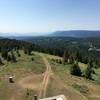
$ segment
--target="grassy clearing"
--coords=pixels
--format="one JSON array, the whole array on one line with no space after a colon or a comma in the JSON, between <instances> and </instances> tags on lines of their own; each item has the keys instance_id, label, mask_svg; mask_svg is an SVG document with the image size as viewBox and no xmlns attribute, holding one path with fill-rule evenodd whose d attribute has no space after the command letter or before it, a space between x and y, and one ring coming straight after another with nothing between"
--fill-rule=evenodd
<instances>
[{"instance_id":1,"label":"grassy clearing","mask_svg":"<svg viewBox=\"0 0 100 100\"><path fill-rule=\"evenodd\" d=\"M95 80L99 85L100 83L100 68L96 69L95 70L96 74L93 76Z\"/></svg>"},{"instance_id":2,"label":"grassy clearing","mask_svg":"<svg viewBox=\"0 0 100 100\"><path fill-rule=\"evenodd\" d=\"M49 97L57 95L61 95L61 94L65 95L68 100L86 100L81 94L71 87L66 84L58 77L54 75L53 77L52 75L47 91L47 95L45 96Z\"/></svg>"},{"instance_id":3,"label":"grassy clearing","mask_svg":"<svg viewBox=\"0 0 100 100\"><path fill-rule=\"evenodd\" d=\"M61 87L61 84L59 84L59 78L58 80L57 77L61 78L60 79L60 80L63 84L64 85L65 83L65 86L73 88L73 92L75 90L79 92L82 95L88 98L88 100L96 100L100 100L100 98L98 99L96 98L99 96L100 90L100 86L93 81L87 80L86 79L81 77L73 76L70 74L69 70L71 66L71 64L67 64L65 65L54 62L49 59L48 59L52 67L53 73L55 74L53 74L54 76L52 77L56 77L56 78L58 81L57 83L57 80L54 84L53 81L52 81L50 85L48 90L49 94L48 92L48 96L51 95L50 96L54 94L58 94L60 93L58 92L65 94L65 96L69 97L68 96L67 94L66 94L68 91L67 92L65 88L63 91L63 88L61 89L58 88ZM80 63L79 64L79 65L82 71L84 71L84 70L87 66L86 64ZM94 77L98 78L97 80L100 80L100 76L99 78L100 72L100 69L96 69L96 73L98 73L98 75ZM70 99L68 100L72 100L74 99ZM51 87L53 88L49 88L50 86ZM51 92L53 94L50 94ZM56 84L55 86L53 85ZM54 89L54 93L53 92ZM66 91L66 93L64 92Z\"/></svg>"},{"instance_id":4,"label":"grassy clearing","mask_svg":"<svg viewBox=\"0 0 100 100\"><path fill-rule=\"evenodd\" d=\"M41 74L45 71L45 66L43 60L37 52L33 52L34 54L30 56L24 54L23 51L20 51L21 57L17 57L17 61L19 62L13 63L9 62L8 64L5 60L5 65L0 67L0 97L2 97L2 100L11 100L11 97L14 96L15 96L16 99L14 100L26 100L27 88L23 88L20 86L15 82L14 84L10 84L8 81L8 77L11 73L12 74L15 76L15 81L25 78L25 80L23 81L21 81L21 83L25 83L24 86L28 85L29 83L29 87L34 85L34 87L37 87L35 91L35 89L31 90L29 90L30 94L30 99L35 93L36 95L38 89L39 89L40 82L42 81L42 77ZM67 64L65 65L54 62L49 59L62 59L58 57L46 54L44 54L48 59L51 65L53 73L51 77L51 79L47 90L47 94L46 97L53 96L61 94L63 94L70 100L86 100L81 98L84 98L81 96L84 96L88 98L88 100L100 100L100 98L98 99L97 99L99 95L100 91L100 86L92 81L84 79L85 78L70 75L69 69L70 71L71 64ZM97 75L94 76L96 80L100 82L100 69L96 69L96 71ZM86 67L86 65L81 63L79 63L79 65L83 71ZM31 60L31 58L34 58L34 61ZM29 79L26 82L26 77ZM36 76L33 77L34 73ZM41 75L40 76L37 77L37 75ZM32 83L36 83L35 85ZM29 76L29 78L28 78L27 76ZM31 74L31 78L30 76Z\"/></svg>"},{"instance_id":5,"label":"grassy clearing","mask_svg":"<svg viewBox=\"0 0 100 100\"><path fill-rule=\"evenodd\" d=\"M87 86L86 85L82 85L74 84L72 86L76 89L82 93L84 93L85 94L89 92L87 91L89 91Z\"/></svg>"},{"instance_id":6,"label":"grassy clearing","mask_svg":"<svg viewBox=\"0 0 100 100\"><path fill-rule=\"evenodd\" d=\"M83 71L87 68L87 64L85 64L80 62L78 63L82 71Z\"/></svg>"},{"instance_id":7,"label":"grassy clearing","mask_svg":"<svg viewBox=\"0 0 100 100\"><path fill-rule=\"evenodd\" d=\"M23 79L23 78L33 74L34 76L34 74L36 75L40 75L45 71L45 67L46 68L42 58L41 59L40 55L37 54L31 55L30 56L23 53L25 52L21 51L20 50L21 57L17 57L17 62L15 63L4 61L5 65L4 66L0 66L0 97L2 97L2 100L10 100L13 95L16 99L14 100L26 100L26 94L27 90L25 87L25 89L18 85L17 82L18 80ZM8 79L9 75L14 75L15 77L14 76L15 83L12 84L8 82ZM34 60L33 62L31 58L34 58ZM32 80L34 84L34 82L36 80ZM34 90L32 93L36 93Z\"/></svg>"},{"instance_id":8,"label":"grassy clearing","mask_svg":"<svg viewBox=\"0 0 100 100\"><path fill-rule=\"evenodd\" d=\"M20 51L21 55L21 57L17 57L17 62L15 63L9 62L5 62L5 65L0 68L0 76L9 75L9 74L20 75L21 74L22 75L26 73L32 72L38 74L40 74L44 72L45 71L45 67L44 63L42 59L39 55L33 55L29 56L23 53L23 51ZM34 61L31 60L32 56L34 59Z\"/></svg>"}]
</instances>

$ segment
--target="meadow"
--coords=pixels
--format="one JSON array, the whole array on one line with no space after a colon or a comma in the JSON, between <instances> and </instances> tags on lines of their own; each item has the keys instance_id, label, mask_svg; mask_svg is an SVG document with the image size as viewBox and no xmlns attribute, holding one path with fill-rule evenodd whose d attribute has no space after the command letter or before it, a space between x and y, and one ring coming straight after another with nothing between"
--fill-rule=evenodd
<instances>
[{"instance_id":1,"label":"meadow","mask_svg":"<svg viewBox=\"0 0 100 100\"><path fill-rule=\"evenodd\" d=\"M100 69L98 68L99 69L95 69L96 75L94 76L95 80L88 80L82 77L74 76L70 74L70 67L73 65L71 64L65 63L67 64L61 64L50 59L63 59L60 57L51 55L37 52L32 52L32 54L30 55L24 54L23 50L18 51L20 52L21 56L19 57L18 58L15 52L15 54L17 58L17 62L15 63L4 61L5 64L2 66L0 66L0 97L2 97L2 100L30 100L37 94L38 96L42 82L43 81L44 73L46 70L46 66L41 55L45 55L44 56L48 61L50 63L51 69L50 78L46 91L46 96L44 97L49 97L57 95L64 94L68 100L100 100L100 95L99 97L100 89L100 83L99 85L100 79L100 73L99 75ZM86 69L87 65L79 62L79 65L82 71L83 71ZM9 83L9 79L8 81L10 75L13 75L14 77L14 83ZM30 93L30 96L27 96L27 93Z\"/></svg>"}]
</instances>

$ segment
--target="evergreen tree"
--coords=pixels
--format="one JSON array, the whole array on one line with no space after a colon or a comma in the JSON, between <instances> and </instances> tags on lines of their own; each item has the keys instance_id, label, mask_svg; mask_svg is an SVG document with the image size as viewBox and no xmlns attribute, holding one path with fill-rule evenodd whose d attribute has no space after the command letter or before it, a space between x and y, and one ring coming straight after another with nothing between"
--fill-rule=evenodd
<instances>
[{"instance_id":1,"label":"evergreen tree","mask_svg":"<svg viewBox=\"0 0 100 100\"><path fill-rule=\"evenodd\" d=\"M2 51L1 56L6 60L8 56L8 51Z\"/></svg>"},{"instance_id":2,"label":"evergreen tree","mask_svg":"<svg viewBox=\"0 0 100 100\"><path fill-rule=\"evenodd\" d=\"M11 56L12 62L17 62L16 57L13 52L11 52Z\"/></svg>"},{"instance_id":3,"label":"evergreen tree","mask_svg":"<svg viewBox=\"0 0 100 100\"><path fill-rule=\"evenodd\" d=\"M3 65L2 59L0 57L0 65Z\"/></svg>"},{"instance_id":4,"label":"evergreen tree","mask_svg":"<svg viewBox=\"0 0 100 100\"><path fill-rule=\"evenodd\" d=\"M31 60L34 61L34 58L32 56Z\"/></svg>"},{"instance_id":5,"label":"evergreen tree","mask_svg":"<svg viewBox=\"0 0 100 100\"><path fill-rule=\"evenodd\" d=\"M11 59L11 55L8 55L7 60L7 61L11 61L12 57Z\"/></svg>"},{"instance_id":6,"label":"evergreen tree","mask_svg":"<svg viewBox=\"0 0 100 100\"><path fill-rule=\"evenodd\" d=\"M90 58L88 58L87 56L82 58L82 63L88 64Z\"/></svg>"},{"instance_id":7,"label":"evergreen tree","mask_svg":"<svg viewBox=\"0 0 100 100\"><path fill-rule=\"evenodd\" d=\"M27 49L24 48L24 54L27 54Z\"/></svg>"},{"instance_id":8,"label":"evergreen tree","mask_svg":"<svg viewBox=\"0 0 100 100\"><path fill-rule=\"evenodd\" d=\"M73 56L70 56L69 59L69 63L71 64L75 63L73 62L75 61Z\"/></svg>"},{"instance_id":9,"label":"evergreen tree","mask_svg":"<svg viewBox=\"0 0 100 100\"><path fill-rule=\"evenodd\" d=\"M78 51L77 50L75 57L76 55L75 60L76 60L80 62L82 62L82 56L80 52Z\"/></svg>"},{"instance_id":10,"label":"evergreen tree","mask_svg":"<svg viewBox=\"0 0 100 100\"><path fill-rule=\"evenodd\" d=\"M32 52L31 48L28 48L27 50L27 54L30 55L31 55L31 51Z\"/></svg>"},{"instance_id":11,"label":"evergreen tree","mask_svg":"<svg viewBox=\"0 0 100 100\"><path fill-rule=\"evenodd\" d=\"M60 58L58 62L60 63L58 64L62 64L62 60Z\"/></svg>"},{"instance_id":12,"label":"evergreen tree","mask_svg":"<svg viewBox=\"0 0 100 100\"><path fill-rule=\"evenodd\" d=\"M16 52L19 58L21 56L18 49L17 48Z\"/></svg>"},{"instance_id":13,"label":"evergreen tree","mask_svg":"<svg viewBox=\"0 0 100 100\"><path fill-rule=\"evenodd\" d=\"M78 64L79 63L74 63L76 64L73 64L70 70L70 72L72 75L81 76L82 73L80 68Z\"/></svg>"},{"instance_id":14,"label":"evergreen tree","mask_svg":"<svg viewBox=\"0 0 100 100\"><path fill-rule=\"evenodd\" d=\"M64 63L68 62L69 54L70 53L66 50L65 49L63 56L63 63Z\"/></svg>"},{"instance_id":15,"label":"evergreen tree","mask_svg":"<svg viewBox=\"0 0 100 100\"><path fill-rule=\"evenodd\" d=\"M88 64L88 65L83 75L84 75L84 77L88 79L92 79L92 75L94 72L93 67L93 63L90 61Z\"/></svg>"},{"instance_id":16,"label":"evergreen tree","mask_svg":"<svg viewBox=\"0 0 100 100\"><path fill-rule=\"evenodd\" d=\"M31 55L32 49L31 47L26 47L28 48L24 48L24 53L30 55Z\"/></svg>"}]
</instances>

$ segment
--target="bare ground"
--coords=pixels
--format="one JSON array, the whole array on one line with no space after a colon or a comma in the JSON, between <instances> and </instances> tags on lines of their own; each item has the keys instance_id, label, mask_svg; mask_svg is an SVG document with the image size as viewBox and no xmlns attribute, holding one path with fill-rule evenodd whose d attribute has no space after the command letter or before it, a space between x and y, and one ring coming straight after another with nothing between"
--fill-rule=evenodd
<instances>
[{"instance_id":1,"label":"bare ground","mask_svg":"<svg viewBox=\"0 0 100 100\"><path fill-rule=\"evenodd\" d=\"M18 84L22 87L28 89L38 90L38 88L40 85L41 84L43 75L37 75L34 74L30 75L24 78L19 80L17 83Z\"/></svg>"},{"instance_id":2,"label":"bare ground","mask_svg":"<svg viewBox=\"0 0 100 100\"><path fill-rule=\"evenodd\" d=\"M50 79L51 71L51 67L49 63L45 57L43 56L45 55L41 55L46 66L46 71L44 75L43 81L40 88L39 99L42 98L44 98L46 96L46 92L48 84Z\"/></svg>"},{"instance_id":3,"label":"bare ground","mask_svg":"<svg viewBox=\"0 0 100 100\"><path fill-rule=\"evenodd\" d=\"M51 66L48 61L46 57L42 54L40 54L45 64L46 68L46 69L45 73L44 73L40 75L32 74L26 77L19 80L18 80L16 84L18 84L21 88L28 89L26 88L31 89L37 92L39 99L44 98L48 96L56 96L54 95L64 94L68 99L69 100L89 100L86 97L76 90L72 88L70 84L74 83L73 82L73 79L76 84L77 82L80 83L85 84L83 80L81 78L81 80L77 78L69 77L70 78L66 77L68 78L68 85L62 82L62 81L56 74L56 76L54 75L52 69L51 71ZM100 93L99 87L100 88L99 86L96 86L93 84L86 82L90 90L89 98L92 99L90 98L95 98L92 100L100 100L99 92ZM49 91L51 92L49 95L47 94L49 90L47 89L49 88L53 89ZM10 100L15 100L14 96L12 96ZM50 87L49 84L51 84L54 85ZM51 79L53 76L53 81ZM53 82L53 84L51 83Z\"/></svg>"},{"instance_id":4,"label":"bare ground","mask_svg":"<svg viewBox=\"0 0 100 100\"><path fill-rule=\"evenodd\" d=\"M46 66L46 70L44 74L42 75L30 75L18 81L18 83L21 87L26 88L27 88L37 91L39 99L47 97L46 96L48 91L47 88L48 90L48 86L50 83L53 84L50 82L52 73L51 66L48 61L43 54L40 54L43 59L44 62ZM66 91L65 95L68 99L69 100L87 100L87 98L80 93L76 91L70 87L65 84L63 84L59 78L60 77L55 77L54 75L55 84L54 82L56 88L57 84L58 86L58 91L61 91L59 90L60 86L62 90L63 89L65 91ZM56 91L54 90L50 91L53 93L53 91ZM56 93L55 95L57 95ZM12 99L13 100L13 96Z\"/></svg>"}]
</instances>

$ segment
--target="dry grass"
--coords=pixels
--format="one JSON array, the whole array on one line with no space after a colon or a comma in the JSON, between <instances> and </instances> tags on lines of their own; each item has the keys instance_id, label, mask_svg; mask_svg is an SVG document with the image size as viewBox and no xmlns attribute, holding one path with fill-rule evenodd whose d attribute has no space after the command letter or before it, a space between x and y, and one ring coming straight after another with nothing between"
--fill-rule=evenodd
<instances>
[{"instance_id":1,"label":"dry grass","mask_svg":"<svg viewBox=\"0 0 100 100\"><path fill-rule=\"evenodd\" d=\"M37 93L36 89L33 89L34 88L33 87L37 86L41 83L42 73L45 72L45 68L46 68L42 58L38 55L33 55L29 56L24 54L23 51L20 51L21 55L21 57L17 57L18 62L14 63L8 62L10 63L5 62L5 65L0 68L0 97L2 97L2 100L25 100L26 98L26 96L27 88L31 89L32 88L33 90L33 93ZM13 75L12 74L15 76L14 79L15 83L9 83L8 80L9 75ZM32 56L34 59L34 61L31 60ZM36 85L37 83L38 85ZM22 84L19 84L20 83Z\"/></svg>"},{"instance_id":2,"label":"dry grass","mask_svg":"<svg viewBox=\"0 0 100 100\"><path fill-rule=\"evenodd\" d=\"M84 78L70 75L69 70L71 65L70 64L64 65L53 62L50 60L48 61L51 63L52 69L55 75L54 77L57 77L55 76L59 77L62 83L66 85L64 86L68 86L72 88L81 93L81 95L85 96L85 97L89 99L87 100L100 100L100 95L99 97L100 93L99 95L100 91L100 86L93 81L87 80ZM59 93L64 93L64 90L62 89L63 90L59 90L59 89L58 87L62 87L61 86L59 83L59 79L58 82L53 83L50 84L55 84L56 84L57 83L57 87L56 86L56 85L54 86L58 89L55 93L58 93L56 92L59 91L61 92ZM80 66L83 71L86 67L86 64L79 63ZM50 89L49 93L52 93L54 91ZM69 97L69 100L76 100L74 99L70 99ZM65 88L65 92L66 91L65 93L69 92L68 91L67 92ZM54 88L53 86L54 90L56 90L56 89ZM64 95L68 96L66 94ZM51 90L52 92L50 92ZM79 100L78 98L77 100Z\"/></svg>"},{"instance_id":3,"label":"dry grass","mask_svg":"<svg viewBox=\"0 0 100 100\"><path fill-rule=\"evenodd\" d=\"M43 73L45 70L45 66L43 61L36 51L34 54L36 54L31 56L24 55L22 51L20 51L22 56L19 59L18 57L18 61L16 64L12 63L8 63L8 65L5 61L6 65L6 66L1 67L0 72L0 97L2 97L2 100L25 100L26 98L27 89L28 87L31 92L31 95L38 94L41 82L42 82L43 74ZM44 54L48 59L50 64L51 64L53 74L51 76L50 82L48 86L47 91L46 97L55 96L55 95L64 94L68 99L69 100L100 100L100 86L94 82L89 80L83 79L85 78L70 75L69 70L71 65L69 64L65 65L56 63L51 61L50 59L63 59L59 57L46 54ZM15 82L14 84L8 83L8 78L9 74L14 74L15 76ZM81 63L79 63L80 66L83 71L84 69L85 67L86 69L86 65ZM32 57L35 59L32 63L31 58ZM99 69L96 69L97 73L99 73L100 71ZM100 80L100 77L97 78Z\"/></svg>"}]
</instances>

